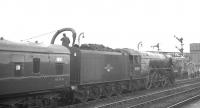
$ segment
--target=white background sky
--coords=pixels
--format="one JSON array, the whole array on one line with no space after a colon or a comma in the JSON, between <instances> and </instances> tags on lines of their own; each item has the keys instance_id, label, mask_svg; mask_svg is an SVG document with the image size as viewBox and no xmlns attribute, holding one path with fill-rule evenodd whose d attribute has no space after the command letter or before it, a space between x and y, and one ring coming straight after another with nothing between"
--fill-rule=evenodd
<instances>
[{"instance_id":1,"label":"white background sky","mask_svg":"<svg viewBox=\"0 0 200 108\"><path fill-rule=\"evenodd\" d=\"M137 49L137 43L141 41L143 42L143 46L142 50L152 50L151 45L154 45L159 42L162 51L177 51L176 46L180 46L178 41L173 37L175 35L179 37L183 37L185 42L184 48L186 52L189 52L189 43L200 43L200 0L0 0L0 37L3 37L8 40L17 41L53 31L59 29L67 27L71 27L75 29L77 33L84 32L86 38L82 39L82 43L94 43L103 44L110 47L117 48L122 48L126 47L130 48ZM46 36L45 40L50 40L53 34Z\"/></svg>"}]
</instances>

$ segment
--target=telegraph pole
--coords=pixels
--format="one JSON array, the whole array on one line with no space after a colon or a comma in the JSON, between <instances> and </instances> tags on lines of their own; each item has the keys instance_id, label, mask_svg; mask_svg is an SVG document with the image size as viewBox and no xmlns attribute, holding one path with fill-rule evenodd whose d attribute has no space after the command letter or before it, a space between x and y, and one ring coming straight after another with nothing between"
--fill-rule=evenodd
<instances>
[{"instance_id":1,"label":"telegraph pole","mask_svg":"<svg viewBox=\"0 0 200 108\"><path fill-rule=\"evenodd\" d=\"M160 46L158 42L156 45L152 46L151 46L154 50L154 47L156 47L159 53L160 49Z\"/></svg>"},{"instance_id":2,"label":"telegraph pole","mask_svg":"<svg viewBox=\"0 0 200 108\"><path fill-rule=\"evenodd\" d=\"M174 39L175 38L180 42L181 48L178 48L176 45L177 50L178 49L182 56L184 55L183 50L184 52L183 45L184 45L183 42L183 38L181 38L183 37L179 38L174 35Z\"/></svg>"}]
</instances>

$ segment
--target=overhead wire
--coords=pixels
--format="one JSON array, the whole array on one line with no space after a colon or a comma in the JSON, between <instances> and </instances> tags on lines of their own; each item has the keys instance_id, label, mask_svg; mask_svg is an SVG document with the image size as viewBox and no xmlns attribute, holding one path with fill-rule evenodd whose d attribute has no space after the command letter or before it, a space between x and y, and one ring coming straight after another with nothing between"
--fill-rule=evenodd
<instances>
[{"instance_id":1,"label":"overhead wire","mask_svg":"<svg viewBox=\"0 0 200 108\"><path fill-rule=\"evenodd\" d=\"M52 33L57 31L58 30L54 30L49 32L43 33L35 36L31 36L33 37L25 39L23 40L19 40L23 42L23 41L27 41L33 39L45 36Z\"/></svg>"}]
</instances>

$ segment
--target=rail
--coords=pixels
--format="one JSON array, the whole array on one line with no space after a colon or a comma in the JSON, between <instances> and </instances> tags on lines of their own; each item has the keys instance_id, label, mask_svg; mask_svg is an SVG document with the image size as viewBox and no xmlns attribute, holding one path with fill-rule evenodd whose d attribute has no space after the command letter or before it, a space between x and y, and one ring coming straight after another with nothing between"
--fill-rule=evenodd
<instances>
[{"instance_id":1,"label":"rail","mask_svg":"<svg viewBox=\"0 0 200 108\"><path fill-rule=\"evenodd\" d=\"M121 107L119 108L123 107L125 108L126 107L131 108L140 107L147 104L157 101L162 100L160 99L168 98L168 97L177 95L183 93L191 91L196 89L200 89L200 84L198 81L198 83L186 85L183 86L170 89L159 92L156 92L154 93L141 96L132 98L119 101L107 104L106 104L99 106L94 107L97 108L112 108ZM137 104L138 103L140 104Z\"/></svg>"},{"instance_id":2,"label":"rail","mask_svg":"<svg viewBox=\"0 0 200 108\"><path fill-rule=\"evenodd\" d=\"M79 103L71 105L64 106L62 107L58 107L61 108L81 108L79 107L83 108L110 108L109 104L117 103L124 100L124 101L129 100L134 98L136 99L143 98L141 97L146 95L143 94L147 94L146 96L154 94L164 91L165 91L176 88L182 86L180 87L187 86L189 84L199 82L200 80L200 78L196 78L194 79L177 80L176 82L176 85L172 86L173 87L161 88L154 88L154 89L138 91L131 93L124 94L120 96L114 96L110 98L106 98L95 100L90 101L86 103ZM122 104L123 103L122 101L121 106L124 108ZM115 108L114 105L113 108ZM146 97L142 97L144 98ZM117 107L117 104L116 105ZM106 106L107 104L107 107Z\"/></svg>"},{"instance_id":3,"label":"rail","mask_svg":"<svg viewBox=\"0 0 200 108\"><path fill-rule=\"evenodd\" d=\"M194 96L190 98L186 99L174 104L167 107L168 108L177 108L185 105L195 100L200 98L200 95L195 95L197 96Z\"/></svg>"}]
</instances>

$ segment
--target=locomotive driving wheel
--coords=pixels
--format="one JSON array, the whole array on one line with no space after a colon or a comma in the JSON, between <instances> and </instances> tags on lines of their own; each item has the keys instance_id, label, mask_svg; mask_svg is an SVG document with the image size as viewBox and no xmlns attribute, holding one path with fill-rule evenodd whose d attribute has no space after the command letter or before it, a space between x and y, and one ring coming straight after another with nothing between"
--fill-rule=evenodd
<instances>
[{"instance_id":1,"label":"locomotive driving wheel","mask_svg":"<svg viewBox=\"0 0 200 108\"><path fill-rule=\"evenodd\" d=\"M161 84L162 79L161 81L162 77L160 73L161 72L156 72L154 78L153 77L154 81L154 87L156 88L160 86Z\"/></svg>"},{"instance_id":2,"label":"locomotive driving wheel","mask_svg":"<svg viewBox=\"0 0 200 108\"><path fill-rule=\"evenodd\" d=\"M146 89L150 89L154 86L153 85L152 79L154 74L152 74L152 71L146 79L146 86L145 84Z\"/></svg>"},{"instance_id":3,"label":"locomotive driving wheel","mask_svg":"<svg viewBox=\"0 0 200 108\"><path fill-rule=\"evenodd\" d=\"M152 82L150 78L147 78L146 83L146 87L145 85L146 89L151 89L152 87Z\"/></svg>"},{"instance_id":4,"label":"locomotive driving wheel","mask_svg":"<svg viewBox=\"0 0 200 108\"><path fill-rule=\"evenodd\" d=\"M156 88L160 86L160 82L161 76L159 72L158 71L154 71L156 72L153 72L151 79L152 88L153 87L155 87Z\"/></svg>"},{"instance_id":5,"label":"locomotive driving wheel","mask_svg":"<svg viewBox=\"0 0 200 108\"><path fill-rule=\"evenodd\" d=\"M149 75L146 81L146 89L150 89L154 87L158 87L160 84L159 80L159 76L160 76L158 72L154 71L152 71Z\"/></svg>"},{"instance_id":6,"label":"locomotive driving wheel","mask_svg":"<svg viewBox=\"0 0 200 108\"><path fill-rule=\"evenodd\" d=\"M161 85L163 88L167 86L169 83L169 79L167 77L163 77L163 79L161 83Z\"/></svg>"}]
</instances>

